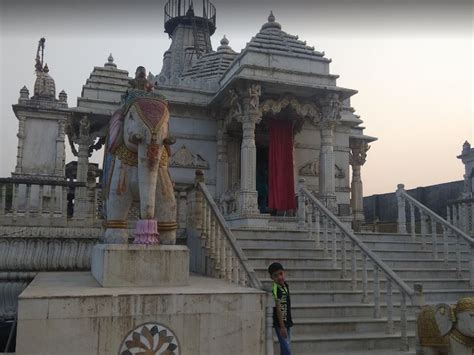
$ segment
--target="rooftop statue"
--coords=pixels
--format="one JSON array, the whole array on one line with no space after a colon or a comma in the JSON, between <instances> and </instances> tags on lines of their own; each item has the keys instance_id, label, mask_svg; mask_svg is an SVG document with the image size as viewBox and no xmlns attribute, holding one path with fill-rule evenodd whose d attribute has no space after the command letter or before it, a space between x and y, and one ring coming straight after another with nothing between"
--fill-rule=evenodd
<instances>
[{"instance_id":1,"label":"rooftop statue","mask_svg":"<svg viewBox=\"0 0 474 355\"><path fill-rule=\"evenodd\" d=\"M130 89L124 94L121 108L113 114L110 123L104 160L104 193L105 225L106 229L103 242L124 244L128 243L127 218L132 202L140 200L140 216L134 234L134 244L175 244L176 236L176 203L173 190L173 185L168 170L168 159L170 155L170 140L168 136L169 117L168 102L164 97L153 91L153 86L146 78L146 70L141 66L137 68L135 79L130 80Z\"/></svg>"}]
</instances>

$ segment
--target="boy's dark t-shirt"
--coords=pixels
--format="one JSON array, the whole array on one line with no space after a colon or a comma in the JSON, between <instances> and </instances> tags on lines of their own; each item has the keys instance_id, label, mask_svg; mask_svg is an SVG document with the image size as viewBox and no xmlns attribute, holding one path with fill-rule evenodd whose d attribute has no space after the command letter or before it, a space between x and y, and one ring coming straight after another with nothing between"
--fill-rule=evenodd
<instances>
[{"instance_id":1,"label":"boy's dark t-shirt","mask_svg":"<svg viewBox=\"0 0 474 355\"><path fill-rule=\"evenodd\" d=\"M280 308L285 326L287 329L293 326L292 318L291 313L291 303L289 287L286 282L284 287L274 282L272 286L272 292L276 302L278 300L280 304ZM274 307L273 318L273 324L275 328L280 328L278 320L276 311L276 307Z\"/></svg>"}]
</instances>

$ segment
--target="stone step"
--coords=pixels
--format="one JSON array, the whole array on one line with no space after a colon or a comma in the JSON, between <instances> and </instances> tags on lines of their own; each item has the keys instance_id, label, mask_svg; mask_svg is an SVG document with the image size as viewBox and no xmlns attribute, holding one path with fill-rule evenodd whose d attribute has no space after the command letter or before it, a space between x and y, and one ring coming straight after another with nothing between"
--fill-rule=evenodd
<instances>
[{"instance_id":1,"label":"stone step","mask_svg":"<svg viewBox=\"0 0 474 355\"><path fill-rule=\"evenodd\" d=\"M309 236L307 230L293 229L295 230L285 230L278 226L277 227L265 229L231 228L234 235L237 239L262 239L260 240L269 239L278 239L299 238L303 239Z\"/></svg>"},{"instance_id":2,"label":"stone step","mask_svg":"<svg viewBox=\"0 0 474 355\"><path fill-rule=\"evenodd\" d=\"M300 290L351 290L352 281L349 279L328 279L306 278L293 278L288 279L291 289ZM406 279L404 280L411 288L415 284L422 284L424 290L451 289L470 289L469 279ZM272 281L268 279L262 279L262 283L266 288L271 287ZM368 279L368 289L373 291L374 284L372 279ZM383 289L386 287L386 279L380 279L380 288ZM362 280L358 279L357 287L361 289L362 287Z\"/></svg>"},{"instance_id":3,"label":"stone step","mask_svg":"<svg viewBox=\"0 0 474 355\"><path fill-rule=\"evenodd\" d=\"M332 318L337 319L337 318L360 317L373 317L374 313L374 303L363 303L359 302L345 303L338 303L336 304L332 302L328 303L298 303L292 305L292 313L294 318ZM413 316L416 308L410 304L407 304L408 315ZM386 303L381 303L381 316L386 317L387 307ZM394 315L400 315L400 304L394 304Z\"/></svg>"},{"instance_id":4,"label":"stone step","mask_svg":"<svg viewBox=\"0 0 474 355\"><path fill-rule=\"evenodd\" d=\"M379 233L355 233L355 235L364 241L398 241L409 242L415 240L416 241L421 239L421 234L416 234L414 239L411 234L383 233L384 234ZM456 242L456 237L452 235L448 235L448 241L452 242ZM427 242L430 241L432 237L430 233L424 237ZM443 238L443 234L437 234L437 240L442 242Z\"/></svg>"},{"instance_id":5,"label":"stone step","mask_svg":"<svg viewBox=\"0 0 474 355\"><path fill-rule=\"evenodd\" d=\"M345 350L333 352L333 351L329 352L325 352L324 355L416 355L416 354L415 350L409 351L408 352L404 351L388 349L372 350L365 350L359 351L355 350L355 351L348 349L349 350ZM301 353L297 355L314 355L314 353Z\"/></svg>"},{"instance_id":6,"label":"stone step","mask_svg":"<svg viewBox=\"0 0 474 355\"><path fill-rule=\"evenodd\" d=\"M286 268L296 268L317 267L322 258L308 257L291 257L281 256L277 258L277 260ZM254 268L263 269L266 271L269 265L276 260L275 258L271 257L254 257L248 256L248 252L246 254L251 264ZM326 257L324 260L328 260Z\"/></svg>"},{"instance_id":7,"label":"stone step","mask_svg":"<svg viewBox=\"0 0 474 355\"><path fill-rule=\"evenodd\" d=\"M374 248L383 250L384 249L388 250L393 249L416 250L427 250L431 251L433 246L432 241L426 242L425 247L421 241L408 241L410 242L402 241L369 241L361 239L370 249ZM439 241L435 244L437 244L438 250L442 251L444 247L444 241ZM456 246L456 243L449 241L448 244L448 248L453 251Z\"/></svg>"},{"instance_id":8,"label":"stone step","mask_svg":"<svg viewBox=\"0 0 474 355\"><path fill-rule=\"evenodd\" d=\"M372 317L331 318L294 318L294 336L316 334L341 333L348 333L355 332L359 333L370 332L376 332L387 328L387 318L376 319ZM407 317L408 325L408 330L413 331L415 330L415 317ZM400 317L394 317L394 329L399 329L400 325Z\"/></svg>"},{"instance_id":9,"label":"stone step","mask_svg":"<svg viewBox=\"0 0 474 355\"><path fill-rule=\"evenodd\" d=\"M348 333L318 334L295 336L291 340L292 353L299 354L307 354L320 355L327 354L331 351L340 351L344 354L351 354L352 351L358 351L378 349L399 349L401 344L401 335L399 331L392 334L387 334L382 331L371 333L366 332L362 333ZM409 347L413 348L415 343L415 336L414 332L408 332ZM278 354L278 349L277 342L275 342L275 354Z\"/></svg>"},{"instance_id":10,"label":"stone step","mask_svg":"<svg viewBox=\"0 0 474 355\"><path fill-rule=\"evenodd\" d=\"M311 248L316 249L316 243L314 240L306 239L257 239L243 239L237 238L239 245L243 248L253 248L258 247L266 249L267 248Z\"/></svg>"},{"instance_id":11,"label":"stone step","mask_svg":"<svg viewBox=\"0 0 474 355\"><path fill-rule=\"evenodd\" d=\"M253 248L242 248L245 254L248 258L263 257L269 258L275 261L279 260L281 258L308 257L313 257L325 258L324 252L320 249L310 248L264 248L257 247Z\"/></svg>"},{"instance_id":12,"label":"stone step","mask_svg":"<svg viewBox=\"0 0 474 355\"><path fill-rule=\"evenodd\" d=\"M350 290L307 290L291 289L291 295L293 304L304 303L325 303L334 302L336 303L361 302L362 298L362 290L358 290L354 291ZM437 290L424 290L424 297L426 302L451 302L456 303L459 298L472 296L473 293L473 289L441 289ZM393 303L400 303L400 293L394 286L393 295ZM373 301L373 292L369 289L368 296L369 303ZM381 289L381 299L385 301L386 293L385 289Z\"/></svg>"},{"instance_id":13,"label":"stone step","mask_svg":"<svg viewBox=\"0 0 474 355\"><path fill-rule=\"evenodd\" d=\"M342 268L335 269L331 267L327 268L313 267L312 265L316 264L316 260L311 260L311 262L305 263L301 261L295 261L292 259L282 261L286 271L286 277L290 280L294 278L309 278L313 277L321 280L328 279L334 279L341 277ZM399 269L392 269L398 276L404 280L409 278L414 279L428 279L449 278L458 279L456 268L447 269L423 268L401 268ZM257 276L263 279L269 278L267 267L272 261L268 262L269 259L261 259L257 260L249 260L257 274ZM463 278L467 278L469 275L469 269L463 269L462 272ZM367 273L370 280L373 276L373 270L370 266ZM359 266L357 270L357 277L362 279L362 270ZM286 265L297 265L296 267ZM304 265L300 267L301 263Z\"/></svg>"}]
</instances>

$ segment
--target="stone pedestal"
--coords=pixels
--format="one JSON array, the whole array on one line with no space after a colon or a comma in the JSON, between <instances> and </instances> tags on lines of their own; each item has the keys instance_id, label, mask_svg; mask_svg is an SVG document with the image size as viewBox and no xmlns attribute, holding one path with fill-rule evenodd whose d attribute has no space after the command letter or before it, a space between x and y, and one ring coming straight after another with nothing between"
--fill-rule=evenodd
<instances>
[{"instance_id":1,"label":"stone pedestal","mask_svg":"<svg viewBox=\"0 0 474 355\"><path fill-rule=\"evenodd\" d=\"M104 287L181 286L188 284L189 272L189 251L186 246L166 245L153 245L149 246L143 245L109 244L99 244L94 247L92 254L92 274L99 283Z\"/></svg>"},{"instance_id":2,"label":"stone pedestal","mask_svg":"<svg viewBox=\"0 0 474 355\"><path fill-rule=\"evenodd\" d=\"M191 275L187 286L145 287L101 287L89 272L64 272L60 273L40 273L19 297L18 325L16 355L119 355L143 353L150 354L177 354L184 355L207 354L211 355L232 354L264 355L265 333L265 292L235 285L224 281L211 278Z\"/></svg>"}]
</instances>

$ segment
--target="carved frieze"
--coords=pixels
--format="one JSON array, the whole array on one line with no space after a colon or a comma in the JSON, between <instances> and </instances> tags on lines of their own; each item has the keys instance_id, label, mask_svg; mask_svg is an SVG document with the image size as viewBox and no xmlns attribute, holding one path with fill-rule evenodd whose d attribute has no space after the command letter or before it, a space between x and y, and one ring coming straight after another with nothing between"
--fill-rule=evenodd
<instances>
[{"instance_id":1,"label":"carved frieze","mask_svg":"<svg viewBox=\"0 0 474 355\"><path fill-rule=\"evenodd\" d=\"M262 114L269 113L275 115L281 112L284 108L291 107L297 114L297 115L314 123L319 121L321 116L319 108L314 103L306 102L301 102L293 96L287 95L279 99L268 99L264 101L261 105L260 109Z\"/></svg>"},{"instance_id":2,"label":"carved frieze","mask_svg":"<svg viewBox=\"0 0 474 355\"><path fill-rule=\"evenodd\" d=\"M317 160L313 160L307 162L299 167L299 175L302 176L319 176L319 165Z\"/></svg>"},{"instance_id":3,"label":"carved frieze","mask_svg":"<svg viewBox=\"0 0 474 355\"><path fill-rule=\"evenodd\" d=\"M299 167L299 175L302 176L306 176L315 177L319 176L319 164L318 160L312 160L305 163ZM336 163L335 165L335 178L339 179L343 179L346 175L342 168L340 168Z\"/></svg>"},{"instance_id":4,"label":"carved frieze","mask_svg":"<svg viewBox=\"0 0 474 355\"><path fill-rule=\"evenodd\" d=\"M170 166L180 168L205 169L209 169L209 164L201 155L192 153L184 144L172 155L170 162Z\"/></svg>"}]
</instances>

